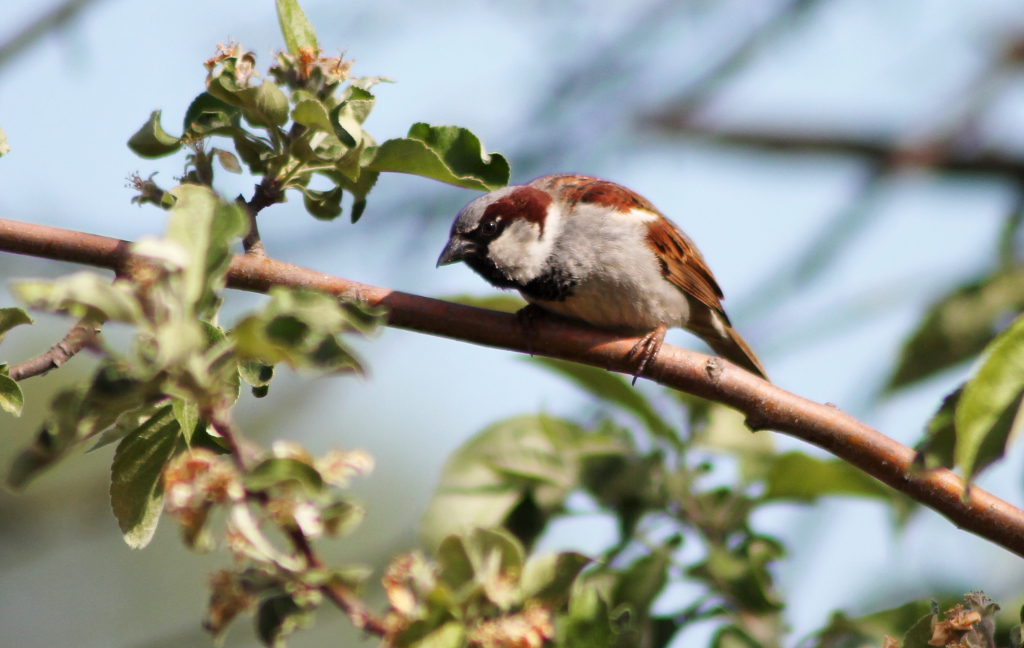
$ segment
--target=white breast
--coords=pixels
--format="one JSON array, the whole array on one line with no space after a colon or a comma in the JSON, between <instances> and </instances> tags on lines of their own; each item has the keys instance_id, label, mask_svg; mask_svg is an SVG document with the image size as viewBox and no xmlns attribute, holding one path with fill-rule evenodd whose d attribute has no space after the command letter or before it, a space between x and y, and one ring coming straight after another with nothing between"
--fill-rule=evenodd
<instances>
[{"instance_id":1,"label":"white breast","mask_svg":"<svg viewBox=\"0 0 1024 648\"><path fill-rule=\"evenodd\" d=\"M646 240L647 232L644 223L655 216L640 210L624 213L609 213L599 206L582 205L564 219L564 229L552 252L556 263L563 264L577 280L572 295L563 301L545 301L525 298L545 309L563 316L581 320L598 327L614 329L630 333L646 332L660 325L683 326L689 317L688 301L683 293L663 276L660 264Z\"/></svg>"}]
</instances>

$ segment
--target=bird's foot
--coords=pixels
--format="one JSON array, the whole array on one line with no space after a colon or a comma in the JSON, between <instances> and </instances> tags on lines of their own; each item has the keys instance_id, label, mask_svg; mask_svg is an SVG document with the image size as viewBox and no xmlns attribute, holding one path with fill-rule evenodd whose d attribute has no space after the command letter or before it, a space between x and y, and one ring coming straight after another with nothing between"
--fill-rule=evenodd
<instances>
[{"instance_id":1,"label":"bird's foot","mask_svg":"<svg viewBox=\"0 0 1024 648\"><path fill-rule=\"evenodd\" d=\"M535 326L537 321L548 316L547 312L535 304L531 303L515 312L515 316L525 338L527 347L527 352L533 357L533 346L532 342L535 334Z\"/></svg>"},{"instance_id":2,"label":"bird's foot","mask_svg":"<svg viewBox=\"0 0 1024 648\"><path fill-rule=\"evenodd\" d=\"M627 356L629 361L638 363L637 367L633 374L632 384L635 385L636 381L644 372L649 363L655 359L664 341L667 329L666 325L661 325L656 328L644 336L640 341L636 343Z\"/></svg>"}]
</instances>

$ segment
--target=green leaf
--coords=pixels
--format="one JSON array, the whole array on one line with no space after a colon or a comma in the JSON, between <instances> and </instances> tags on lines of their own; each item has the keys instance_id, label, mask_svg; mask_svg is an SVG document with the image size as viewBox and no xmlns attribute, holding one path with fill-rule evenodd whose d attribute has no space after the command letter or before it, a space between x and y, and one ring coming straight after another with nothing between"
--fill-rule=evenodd
<instances>
[{"instance_id":1,"label":"green leaf","mask_svg":"<svg viewBox=\"0 0 1024 648\"><path fill-rule=\"evenodd\" d=\"M881 646L886 635L894 637L904 637L903 648L932 648L926 643L931 637L931 621L930 602L925 600L911 602L892 608L882 610L852 619L841 612L834 613L828 624L804 644L808 648L835 648L843 646ZM944 607L950 607L958 601L944 597ZM922 631L928 634L921 636Z\"/></svg>"},{"instance_id":2,"label":"green leaf","mask_svg":"<svg viewBox=\"0 0 1024 648\"><path fill-rule=\"evenodd\" d=\"M108 320L136 323L142 319L142 311L131 287L124 283L112 283L107 279L89 271L81 271L53 281L22 281L12 284L11 291L20 299L32 307L51 311L66 312L79 318L100 313Z\"/></svg>"},{"instance_id":3,"label":"green leaf","mask_svg":"<svg viewBox=\"0 0 1024 648\"><path fill-rule=\"evenodd\" d=\"M720 628L713 637L710 644L711 648L764 648L764 646L740 627L734 625L731 625Z\"/></svg>"},{"instance_id":4,"label":"green leaf","mask_svg":"<svg viewBox=\"0 0 1024 648\"><path fill-rule=\"evenodd\" d=\"M515 313L523 308L528 304L520 297L506 293L497 293L492 295L479 296L467 294L453 295L441 297L439 299L470 306L510 313Z\"/></svg>"},{"instance_id":5,"label":"green leaf","mask_svg":"<svg viewBox=\"0 0 1024 648\"><path fill-rule=\"evenodd\" d=\"M0 157L4 156L10 152L10 149L7 138L3 130L0 128Z\"/></svg>"},{"instance_id":6,"label":"green leaf","mask_svg":"<svg viewBox=\"0 0 1024 648\"><path fill-rule=\"evenodd\" d=\"M263 175L267 169L267 161L276 155L274 149L263 140L243 134L232 136L236 151L243 162L248 166L251 173L255 175Z\"/></svg>"},{"instance_id":7,"label":"green leaf","mask_svg":"<svg viewBox=\"0 0 1024 648\"><path fill-rule=\"evenodd\" d=\"M823 496L838 495L869 497L892 501L895 491L844 461L836 459L818 459L796 451L779 454L773 462L765 480L767 489L763 497L767 500L793 500L805 502L812 502Z\"/></svg>"},{"instance_id":8,"label":"green leaf","mask_svg":"<svg viewBox=\"0 0 1024 648\"><path fill-rule=\"evenodd\" d=\"M505 523L522 503L532 507L541 524L560 507L568 493L579 485L584 462L589 458L621 452L623 448L619 440L608 435L589 434L572 422L545 416L526 415L499 422L478 433L449 457L442 471L442 477L421 523L421 533L429 545L436 546L446 537L473 527L495 528ZM530 538L521 538L529 545Z\"/></svg>"},{"instance_id":9,"label":"green leaf","mask_svg":"<svg viewBox=\"0 0 1024 648\"><path fill-rule=\"evenodd\" d=\"M586 556L573 552L530 557L526 564L520 581L524 599L536 599L553 608L558 609L567 602L577 576L592 560Z\"/></svg>"},{"instance_id":10,"label":"green leaf","mask_svg":"<svg viewBox=\"0 0 1024 648\"><path fill-rule=\"evenodd\" d=\"M311 494L318 494L324 491L324 481L318 471L312 466L300 460L291 458L273 458L262 461L245 476L245 484L248 490L259 491L266 490L273 487L285 485L296 486Z\"/></svg>"},{"instance_id":11,"label":"green leaf","mask_svg":"<svg viewBox=\"0 0 1024 648\"><path fill-rule=\"evenodd\" d=\"M194 308L194 312L202 318L216 303L216 295L225 285L225 276L231 260L231 244L249 231L249 220L243 208L237 204L222 202L210 188L187 184L178 186L170 191L177 198L167 225L166 238L182 246L189 254L189 262L183 273L184 284L182 298L184 303Z\"/></svg>"},{"instance_id":12,"label":"green leaf","mask_svg":"<svg viewBox=\"0 0 1024 648\"><path fill-rule=\"evenodd\" d=\"M620 577L616 585L612 600L616 605L624 603L630 605L634 613L644 617L648 616L651 605L668 581L668 569L671 562L671 553L664 548L660 548L655 551L635 561Z\"/></svg>"},{"instance_id":13,"label":"green leaf","mask_svg":"<svg viewBox=\"0 0 1024 648\"><path fill-rule=\"evenodd\" d=\"M899 362L886 387L886 391L892 391L926 378L938 372L974 357L998 334L1000 323L1004 321L1007 315L1020 313L1024 307L1024 266L1004 270L958 288L931 306L917 328L904 345Z\"/></svg>"},{"instance_id":14,"label":"green leaf","mask_svg":"<svg viewBox=\"0 0 1024 648\"><path fill-rule=\"evenodd\" d=\"M312 621L311 614L299 607L290 595L284 594L269 598L261 602L254 619L257 633L262 643L266 646L276 648L283 647L285 639L297 629L310 625Z\"/></svg>"},{"instance_id":15,"label":"green leaf","mask_svg":"<svg viewBox=\"0 0 1024 648\"><path fill-rule=\"evenodd\" d=\"M199 422L199 409L198 404L193 400L189 399L173 398L172 403L174 417L178 422L186 444L191 445L191 440L196 427Z\"/></svg>"},{"instance_id":16,"label":"green leaf","mask_svg":"<svg viewBox=\"0 0 1024 648\"><path fill-rule=\"evenodd\" d=\"M746 481L750 482L763 479L770 469L775 456L775 444L773 434L765 429L753 433L746 425L744 414L722 404L708 402L705 413L706 421L695 436L696 445L715 451L724 452L739 458L741 477Z\"/></svg>"},{"instance_id":17,"label":"green leaf","mask_svg":"<svg viewBox=\"0 0 1024 648\"><path fill-rule=\"evenodd\" d=\"M183 131L188 132L194 132L198 134L203 134L231 125L231 117L238 114L238 108L214 96L207 92L203 92L196 97L186 111L183 123Z\"/></svg>"},{"instance_id":18,"label":"green leaf","mask_svg":"<svg viewBox=\"0 0 1024 648\"><path fill-rule=\"evenodd\" d=\"M463 624L455 621L450 621L421 639L410 645L410 648L460 648L465 645L464 641L465 627Z\"/></svg>"},{"instance_id":19,"label":"green leaf","mask_svg":"<svg viewBox=\"0 0 1024 648\"><path fill-rule=\"evenodd\" d=\"M345 102L350 108L352 117L360 124L363 124L373 109L376 100L373 94L367 90L350 84L348 91L349 98Z\"/></svg>"},{"instance_id":20,"label":"green leaf","mask_svg":"<svg viewBox=\"0 0 1024 648\"><path fill-rule=\"evenodd\" d=\"M304 206L308 213L320 220L330 221L341 215L342 211L341 201L343 193L341 186L337 186L327 191L320 191L302 188Z\"/></svg>"},{"instance_id":21,"label":"green leaf","mask_svg":"<svg viewBox=\"0 0 1024 648\"><path fill-rule=\"evenodd\" d=\"M915 446L916 454L914 464L926 470L930 470L938 468L952 468L954 464L954 451L956 440L955 411L963 390L963 385L945 397L939 409L928 422L924 438Z\"/></svg>"},{"instance_id":22,"label":"green leaf","mask_svg":"<svg viewBox=\"0 0 1024 648\"><path fill-rule=\"evenodd\" d=\"M315 98L307 98L299 101L295 106L291 114L294 121L308 128L331 134L333 134L334 129L329 112L322 102Z\"/></svg>"},{"instance_id":23,"label":"green leaf","mask_svg":"<svg viewBox=\"0 0 1024 648\"><path fill-rule=\"evenodd\" d=\"M269 293L271 300L262 312L243 319L233 331L236 352L242 361L257 361L271 365L286 361L292 368L326 372L361 371L361 367L351 352L341 345L335 335L345 331L370 332L380 320L381 313L366 311L351 304L342 304L334 297L310 291L274 287Z\"/></svg>"},{"instance_id":24,"label":"green leaf","mask_svg":"<svg viewBox=\"0 0 1024 648\"><path fill-rule=\"evenodd\" d=\"M257 360L240 361L238 367L241 378L247 382L252 388L253 395L258 398L262 398L266 396L269 391L269 385L274 375L274 366L263 363Z\"/></svg>"},{"instance_id":25,"label":"green leaf","mask_svg":"<svg viewBox=\"0 0 1024 648\"><path fill-rule=\"evenodd\" d=\"M289 52L292 56L298 56L301 48L311 48L315 50L319 49L315 33L305 14L297 0L277 0L276 5L278 18L282 34Z\"/></svg>"},{"instance_id":26,"label":"green leaf","mask_svg":"<svg viewBox=\"0 0 1024 648\"><path fill-rule=\"evenodd\" d=\"M0 342L2 342L6 333L13 328L19 325L33 324L34 322L24 309L16 307L9 307L7 308L0 308Z\"/></svg>"},{"instance_id":27,"label":"green leaf","mask_svg":"<svg viewBox=\"0 0 1024 648\"><path fill-rule=\"evenodd\" d=\"M148 403L138 408L124 412L117 419L115 424L101 434L97 440L87 452L91 452L121 440L145 424L153 417L162 417L171 410L171 406L158 406Z\"/></svg>"},{"instance_id":28,"label":"green leaf","mask_svg":"<svg viewBox=\"0 0 1024 648\"><path fill-rule=\"evenodd\" d=\"M529 361L568 378L586 391L605 402L614 404L635 415L648 429L653 435L666 441L676 448L680 448L682 444L675 430L664 421L640 392L632 388L627 380L620 376L604 370L566 361L548 358L531 358Z\"/></svg>"},{"instance_id":29,"label":"green leaf","mask_svg":"<svg viewBox=\"0 0 1024 648\"><path fill-rule=\"evenodd\" d=\"M346 146L352 148L359 146L363 138L363 132L360 121L356 117L351 106L346 101L337 106L331 111L330 116L331 123L335 136Z\"/></svg>"},{"instance_id":30,"label":"green leaf","mask_svg":"<svg viewBox=\"0 0 1024 648\"><path fill-rule=\"evenodd\" d=\"M923 616L912 626L905 632L901 646L903 648L932 648L930 643L933 633L933 627L934 615L930 613Z\"/></svg>"},{"instance_id":31,"label":"green leaf","mask_svg":"<svg viewBox=\"0 0 1024 648\"><path fill-rule=\"evenodd\" d=\"M6 375L0 375L0 408L16 416L20 416L24 403L24 397L21 389L17 382Z\"/></svg>"},{"instance_id":32,"label":"green leaf","mask_svg":"<svg viewBox=\"0 0 1024 648\"><path fill-rule=\"evenodd\" d=\"M432 127L423 122L412 125L407 138L387 140L377 148L373 158L366 167L371 170L406 173L426 177L457 186L482 191L490 191L507 185L510 177L510 166L505 157L499 154L487 154L478 138L467 129L451 126Z\"/></svg>"},{"instance_id":33,"label":"green leaf","mask_svg":"<svg viewBox=\"0 0 1024 648\"><path fill-rule=\"evenodd\" d=\"M710 547L704 561L686 570L687 575L704 582L714 590L722 593L728 599L733 599L738 607L754 613L773 613L784 607L772 588L772 577L768 570L768 564L784 555L784 549L777 541L763 536L751 536L734 548Z\"/></svg>"},{"instance_id":34,"label":"green leaf","mask_svg":"<svg viewBox=\"0 0 1024 648\"><path fill-rule=\"evenodd\" d=\"M955 463L963 469L965 479L969 480L981 470L1002 456L1014 430L1019 427L1017 416L1024 393L1024 317L1020 317L996 338L986 350L986 359L974 377L966 383L955 411L956 444L954 452Z\"/></svg>"},{"instance_id":35,"label":"green leaf","mask_svg":"<svg viewBox=\"0 0 1024 648\"><path fill-rule=\"evenodd\" d=\"M142 158L157 158L166 156L176 152L181 148L182 144L181 138L174 137L165 132L160 124L161 110L154 110L149 119L128 141L129 148Z\"/></svg>"},{"instance_id":36,"label":"green leaf","mask_svg":"<svg viewBox=\"0 0 1024 648\"><path fill-rule=\"evenodd\" d=\"M243 115L250 124L257 127L282 126L288 121L289 111L289 102L287 97L276 84L269 80L264 80L260 85L254 88L247 88L236 92L242 103Z\"/></svg>"},{"instance_id":37,"label":"green leaf","mask_svg":"<svg viewBox=\"0 0 1024 648\"><path fill-rule=\"evenodd\" d=\"M138 549L147 545L153 537L163 506L163 494L161 478L164 467L174 453L180 434L180 428L170 411L161 416L154 416L134 432L123 439L116 450L112 466L110 492L112 509L127 543L130 547Z\"/></svg>"}]
</instances>

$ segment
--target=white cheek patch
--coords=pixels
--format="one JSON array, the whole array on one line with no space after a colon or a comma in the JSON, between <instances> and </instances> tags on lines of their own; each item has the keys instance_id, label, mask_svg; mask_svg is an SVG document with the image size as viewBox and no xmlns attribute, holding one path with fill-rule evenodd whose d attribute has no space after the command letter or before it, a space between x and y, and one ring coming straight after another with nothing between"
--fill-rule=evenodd
<instances>
[{"instance_id":1,"label":"white cheek patch","mask_svg":"<svg viewBox=\"0 0 1024 648\"><path fill-rule=\"evenodd\" d=\"M538 225L524 220L516 220L505 229L500 236L489 244L488 253L498 268L502 269L510 279L525 283L537 277L542 272L553 247L552 236L540 237L540 229Z\"/></svg>"}]
</instances>

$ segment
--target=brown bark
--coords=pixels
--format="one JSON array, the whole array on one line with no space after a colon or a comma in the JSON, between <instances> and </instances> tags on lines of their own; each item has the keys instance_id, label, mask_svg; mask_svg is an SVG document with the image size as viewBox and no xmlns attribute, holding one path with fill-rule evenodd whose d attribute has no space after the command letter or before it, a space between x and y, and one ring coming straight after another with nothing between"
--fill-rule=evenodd
<instances>
[{"instance_id":1,"label":"brown bark","mask_svg":"<svg viewBox=\"0 0 1024 648\"><path fill-rule=\"evenodd\" d=\"M643 376L666 386L728 405L744 413L753 429L770 429L789 434L827 450L888 485L939 512L958 526L1024 557L1024 512L975 486L966 500L966 484L949 470L917 472L912 465L915 452L834 407L813 402L786 391L720 359L665 344ZM533 321L529 341L514 315L437 300L358 283L264 257L237 255L228 273L228 287L262 293L277 285L314 289L388 309L387 325L497 348L558 358L627 373L633 368L627 356L637 339L620 338L611 333L551 318ZM130 262L126 242L93 235L0 219L0 250L121 270Z\"/></svg>"}]
</instances>

